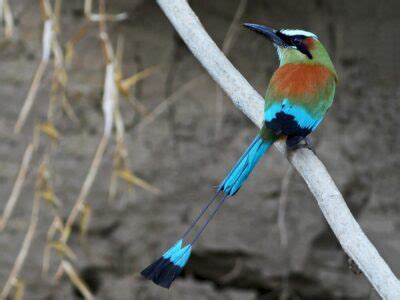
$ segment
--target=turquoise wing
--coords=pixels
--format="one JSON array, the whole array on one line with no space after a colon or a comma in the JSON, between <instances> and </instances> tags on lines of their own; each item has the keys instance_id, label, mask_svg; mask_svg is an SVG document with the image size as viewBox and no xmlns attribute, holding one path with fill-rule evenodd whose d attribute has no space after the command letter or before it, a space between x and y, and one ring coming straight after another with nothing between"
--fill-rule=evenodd
<instances>
[{"instance_id":1,"label":"turquoise wing","mask_svg":"<svg viewBox=\"0 0 400 300\"><path fill-rule=\"evenodd\" d=\"M289 99L285 99L281 102L272 102L266 110L265 109L264 118L267 126L273 129L281 129L282 133L289 135L302 135L305 133L309 133L315 130L322 120L325 112L322 114L314 114L310 113L308 109L301 105L293 103Z\"/></svg>"}]
</instances>

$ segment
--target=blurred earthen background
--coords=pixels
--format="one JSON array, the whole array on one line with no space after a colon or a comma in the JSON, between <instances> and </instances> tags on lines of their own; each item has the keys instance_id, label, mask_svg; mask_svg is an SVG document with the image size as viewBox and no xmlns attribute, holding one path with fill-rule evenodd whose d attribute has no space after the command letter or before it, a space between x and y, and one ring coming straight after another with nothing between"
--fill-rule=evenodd
<instances>
[{"instance_id":1,"label":"blurred earthen background","mask_svg":"<svg viewBox=\"0 0 400 300\"><path fill-rule=\"evenodd\" d=\"M91 288L97 286L96 299L219 299L256 300L279 299L379 299L365 278L350 271L346 256L328 226L301 177L294 173L290 176L286 214L288 241L287 252L281 245L277 217L282 181L289 167L287 161L273 148L237 196L226 205L201 238L183 275L170 290L164 290L140 278L137 273L153 260L181 234L213 193L215 187L256 134L256 127L224 96L222 111L216 111L217 87L179 38L154 0L107 0L108 13L128 12L129 18L125 21L107 25L114 46L119 33L125 37L124 73L128 74L159 64L161 70L137 84L133 94L150 111L167 99L177 98L156 120L138 130L136 126L144 118L122 98L123 114L127 127L127 147L134 172L163 192L158 196L138 188L120 187L114 202L108 201L108 188L111 174L113 145L107 149L104 161L88 199L93 211L87 239L82 243L74 232L69 244L78 258L73 264ZM335 102L324 122L312 136L319 156L331 174L363 229L396 274L400 276L400 204L399 200L400 164L399 102L400 62L400 1L249 0L240 22L255 22L278 28L298 28L316 32L331 54L340 78ZM24 150L29 142L35 122L45 118L51 81L47 72L26 127L19 136L13 133L13 127L40 59L42 26L38 1L18 0L11 1L16 23L16 35L13 43L2 43L0 50L0 97L2 101L0 116L0 193L3 204L10 194ZM62 137L55 153L53 182L55 191L62 203L61 215L66 217L76 198L103 130L101 103L104 66L97 31L93 30L78 44L69 75L68 96L80 122L77 126L61 115L56 125ZM21 275L26 285L25 299L80 299L65 276L56 287L51 281L58 259L53 255L49 278L41 278L41 266L47 231L52 219L51 212L42 205L37 235ZM229 55L231 61L262 95L277 64L276 52L268 41L238 26ZM0 233L0 284L7 279L28 226L32 202L36 169L40 158L37 154L15 211L6 230ZM191 5L210 35L221 45L239 4L239 0L192 0ZM63 2L60 38L64 44L83 23L82 0L69 0ZM216 132L218 120L222 120L222 129Z\"/></svg>"}]
</instances>

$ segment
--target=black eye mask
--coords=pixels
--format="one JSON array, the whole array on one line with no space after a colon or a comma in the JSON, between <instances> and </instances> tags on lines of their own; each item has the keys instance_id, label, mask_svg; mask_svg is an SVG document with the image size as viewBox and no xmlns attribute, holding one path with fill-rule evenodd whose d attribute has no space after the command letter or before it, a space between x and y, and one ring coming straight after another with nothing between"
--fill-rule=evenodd
<instances>
[{"instance_id":1,"label":"black eye mask","mask_svg":"<svg viewBox=\"0 0 400 300\"><path fill-rule=\"evenodd\" d=\"M301 45L296 46L297 49L304 54L310 59L314 58L312 56L312 55L305 44L303 43L299 44Z\"/></svg>"},{"instance_id":2,"label":"black eye mask","mask_svg":"<svg viewBox=\"0 0 400 300\"><path fill-rule=\"evenodd\" d=\"M280 31L277 31L276 34L284 43L285 47L294 47L299 51L305 55L310 59L312 59L313 58L310 52L307 47L304 43L304 39L308 37L301 35L289 36L284 34Z\"/></svg>"}]
</instances>

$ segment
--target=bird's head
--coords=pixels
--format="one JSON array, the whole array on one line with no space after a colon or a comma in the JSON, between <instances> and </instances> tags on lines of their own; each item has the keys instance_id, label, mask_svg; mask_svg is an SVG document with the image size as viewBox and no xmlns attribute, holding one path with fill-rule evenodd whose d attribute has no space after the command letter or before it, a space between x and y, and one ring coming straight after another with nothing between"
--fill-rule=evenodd
<instances>
[{"instance_id":1,"label":"bird's head","mask_svg":"<svg viewBox=\"0 0 400 300\"><path fill-rule=\"evenodd\" d=\"M276 30L266 26L255 24L245 23L244 26L267 38L273 43L277 50L281 65L289 63L318 63L326 66L336 73L332 63L326 50L315 34L302 30L294 30L286 29Z\"/></svg>"}]
</instances>

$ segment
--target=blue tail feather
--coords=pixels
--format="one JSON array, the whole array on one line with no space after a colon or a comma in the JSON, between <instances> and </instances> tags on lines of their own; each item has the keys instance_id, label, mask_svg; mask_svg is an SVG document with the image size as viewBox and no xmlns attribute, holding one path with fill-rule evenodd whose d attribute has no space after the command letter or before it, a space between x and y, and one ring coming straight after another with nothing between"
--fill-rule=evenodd
<instances>
[{"instance_id":1,"label":"blue tail feather","mask_svg":"<svg viewBox=\"0 0 400 300\"><path fill-rule=\"evenodd\" d=\"M232 196L236 194L248 177L260 159L270 147L273 143L273 140L266 141L258 134L251 144L247 149L222 182L219 187L218 190L223 192L228 195Z\"/></svg>"},{"instance_id":2,"label":"blue tail feather","mask_svg":"<svg viewBox=\"0 0 400 300\"><path fill-rule=\"evenodd\" d=\"M178 241L158 259L147 267L141 273L145 278L151 280L156 284L162 287L169 288L174 280L176 279L190 258L192 247L204 230L210 221L214 216L227 198L236 194L243 184L260 159L273 143L274 139L272 136L271 140L264 140L259 134L256 137L219 186L216 195L210 200L206 206L184 234L182 238ZM218 197L221 191L224 194L216 207L207 219L189 244L183 246L183 241L208 209Z\"/></svg>"}]
</instances>

